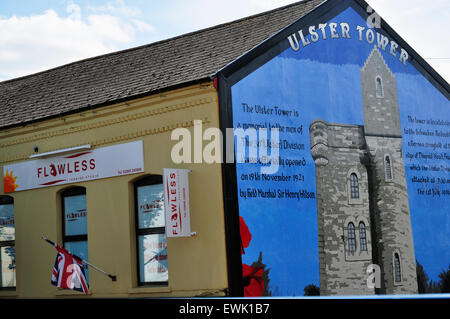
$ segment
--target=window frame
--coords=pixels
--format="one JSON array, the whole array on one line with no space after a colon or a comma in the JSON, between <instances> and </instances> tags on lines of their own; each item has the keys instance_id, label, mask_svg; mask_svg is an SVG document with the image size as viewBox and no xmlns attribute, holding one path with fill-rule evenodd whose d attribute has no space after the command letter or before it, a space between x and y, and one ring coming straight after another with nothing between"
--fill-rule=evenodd
<instances>
[{"instance_id":1,"label":"window frame","mask_svg":"<svg viewBox=\"0 0 450 319\"><path fill-rule=\"evenodd\" d=\"M133 183L134 210L135 222L135 230L136 252L136 259L137 281L137 286L142 287L163 286L168 287L170 281L159 281L149 282L141 281L140 274L140 267L139 244L139 236L152 235L156 234L160 235L162 234L166 234L165 230L165 226L163 227L139 228L139 218L138 195L138 188L142 186L159 185L163 185L163 175L149 175L139 179ZM167 237L166 239L166 246L167 244Z\"/></svg>"},{"instance_id":2,"label":"window frame","mask_svg":"<svg viewBox=\"0 0 450 319\"><path fill-rule=\"evenodd\" d=\"M392 157L388 154L386 154L384 158L385 176L385 180L388 181L392 181L393 179L393 164ZM389 171L389 175L388 173Z\"/></svg>"},{"instance_id":3,"label":"window frame","mask_svg":"<svg viewBox=\"0 0 450 319\"><path fill-rule=\"evenodd\" d=\"M394 284L399 285L402 283L402 268L400 255L396 250L393 255L394 276Z\"/></svg>"},{"instance_id":4,"label":"window frame","mask_svg":"<svg viewBox=\"0 0 450 319\"><path fill-rule=\"evenodd\" d=\"M356 241L356 233L355 226L353 222L349 222L347 225L347 242L348 240L347 246L348 252L353 253L355 253L357 248ZM350 236L351 234L352 231L352 236Z\"/></svg>"},{"instance_id":5,"label":"window frame","mask_svg":"<svg viewBox=\"0 0 450 319\"><path fill-rule=\"evenodd\" d=\"M356 173L354 172L353 171L350 175L350 197L352 200L356 200L360 198L360 194L359 179ZM355 197L354 195L355 193Z\"/></svg>"},{"instance_id":6,"label":"window frame","mask_svg":"<svg viewBox=\"0 0 450 319\"><path fill-rule=\"evenodd\" d=\"M384 88L383 81L380 75L375 78L375 83L376 97L379 98L383 98L384 96Z\"/></svg>"},{"instance_id":7,"label":"window frame","mask_svg":"<svg viewBox=\"0 0 450 319\"><path fill-rule=\"evenodd\" d=\"M8 205L12 204L14 210L14 198L8 195L0 195L0 205ZM15 236L16 238L15 233L14 233L14 240L12 240L0 241L0 247L14 247L14 252L15 252ZM12 286L6 287L0 286L0 291L15 291L17 286ZM17 285L17 281L16 270L14 273L16 285ZM16 253L15 253L14 254L14 266L16 263ZM14 232L15 232L15 222L14 224ZM15 211L14 213L14 219L15 217Z\"/></svg>"},{"instance_id":8,"label":"window frame","mask_svg":"<svg viewBox=\"0 0 450 319\"><path fill-rule=\"evenodd\" d=\"M87 196L86 187L76 186L65 190L60 193L62 206L62 237L63 247L65 247L65 243L70 242L84 241L88 242L88 238L87 229L85 235L66 235L65 214L65 198L68 197L83 195ZM86 204L86 212L87 210L87 202Z\"/></svg>"},{"instance_id":9,"label":"window frame","mask_svg":"<svg viewBox=\"0 0 450 319\"><path fill-rule=\"evenodd\" d=\"M363 178L366 175L362 175L359 169L364 170L361 166L358 170L358 167L352 167L347 171L346 181L346 185L348 204L351 205L359 205L363 204L363 199L365 195L365 190L363 187ZM353 180L352 183L352 174L356 175L356 186ZM352 189L355 196L355 189L357 197L352 197Z\"/></svg>"},{"instance_id":10,"label":"window frame","mask_svg":"<svg viewBox=\"0 0 450 319\"><path fill-rule=\"evenodd\" d=\"M362 221L360 221L358 226L359 234L360 247L360 251L368 251L367 242L367 229L365 223Z\"/></svg>"}]
</instances>

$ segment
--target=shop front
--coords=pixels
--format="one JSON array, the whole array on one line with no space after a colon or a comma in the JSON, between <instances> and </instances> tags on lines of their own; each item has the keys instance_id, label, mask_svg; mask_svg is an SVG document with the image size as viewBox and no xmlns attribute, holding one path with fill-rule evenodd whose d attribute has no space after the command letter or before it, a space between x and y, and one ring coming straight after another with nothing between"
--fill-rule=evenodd
<instances>
[{"instance_id":1,"label":"shop front","mask_svg":"<svg viewBox=\"0 0 450 319\"><path fill-rule=\"evenodd\" d=\"M15 127L2 132L1 158L4 175L4 192L1 197L2 237L2 285L1 296L25 298L96 297L127 297L225 295L227 290L227 280L224 223L222 199L220 164L174 164L171 159L172 146L171 132L176 129L193 130L194 120L201 119L204 128L218 126L216 89L210 84L202 87L188 87L168 93L163 97L157 96L109 106L98 110L84 112L23 127ZM42 235L115 277L116 281L89 266L86 273L89 289L87 295L76 291L59 289L50 284L57 251L42 239ZM164 169L189 170L187 204L190 209L189 225L171 223L172 237L166 236L165 205L174 205L177 188L172 186L176 179L163 181ZM181 238L174 235L189 226L191 230ZM170 186L169 196L165 196L164 185ZM164 200L171 196L173 200L165 204Z\"/></svg>"}]
</instances>

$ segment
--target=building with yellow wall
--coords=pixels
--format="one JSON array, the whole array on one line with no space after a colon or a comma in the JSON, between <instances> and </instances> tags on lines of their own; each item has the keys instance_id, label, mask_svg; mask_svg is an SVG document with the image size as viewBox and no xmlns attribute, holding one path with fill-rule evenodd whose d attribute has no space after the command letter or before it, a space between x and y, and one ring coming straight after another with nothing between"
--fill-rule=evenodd
<instances>
[{"instance_id":1,"label":"building with yellow wall","mask_svg":"<svg viewBox=\"0 0 450 319\"><path fill-rule=\"evenodd\" d=\"M58 290L49 284L55 250L39 238L43 235L62 244L62 213L61 192L76 186L85 187L88 217L87 232L90 262L117 276L117 281L113 282L107 277L90 269L90 295L101 297L120 297L150 295L171 296L214 294L223 295L227 285L223 211L220 180L221 176L220 165L181 165L191 170L191 194L192 228L198 235L188 238L168 240L169 285L165 286L149 287L137 287L135 218L133 182L147 175L160 175L164 167L172 167L170 135L172 129L180 127L191 129L195 119L202 119L205 127L217 125L218 119L217 112L216 91L210 83L170 91L164 94L111 105L94 111L87 111L35 124L29 127L16 127L2 132L1 162L6 163L26 160L36 144L42 152L89 143L94 148L139 140L143 141L145 168L144 173L23 191L10 194L14 201L16 268L16 291L0 291L3 296L32 297L54 297L80 294L76 292Z\"/></svg>"}]
</instances>

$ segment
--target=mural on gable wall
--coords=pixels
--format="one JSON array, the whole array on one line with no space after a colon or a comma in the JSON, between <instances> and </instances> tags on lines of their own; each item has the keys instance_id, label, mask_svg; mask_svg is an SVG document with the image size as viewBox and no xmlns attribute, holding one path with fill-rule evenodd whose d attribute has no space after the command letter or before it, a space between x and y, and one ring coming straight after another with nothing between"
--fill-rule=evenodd
<instances>
[{"instance_id":1,"label":"mural on gable wall","mask_svg":"<svg viewBox=\"0 0 450 319\"><path fill-rule=\"evenodd\" d=\"M279 152L278 170L272 174L261 174L262 163L236 163L244 284L245 296L361 295L382 294L406 294L444 292L442 277L450 274L450 106L448 98L414 67L407 52L380 29L371 29L359 14L349 7L325 24L308 27L290 36L288 48L232 86L233 126L242 129L278 128L279 143L266 142ZM236 159L250 154L242 154L236 147Z\"/></svg>"}]
</instances>

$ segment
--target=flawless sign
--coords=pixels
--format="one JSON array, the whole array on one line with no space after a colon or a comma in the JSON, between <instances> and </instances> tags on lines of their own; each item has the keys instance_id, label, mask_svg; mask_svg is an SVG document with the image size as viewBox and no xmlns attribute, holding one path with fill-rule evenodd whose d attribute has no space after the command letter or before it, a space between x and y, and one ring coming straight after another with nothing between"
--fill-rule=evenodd
<instances>
[{"instance_id":1,"label":"flawless sign","mask_svg":"<svg viewBox=\"0 0 450 319\"><path fill-rule=\"evenodd\" d=\"M183 169L165 169L163 170L165 207L166 229L166 237L187 237L191 236L189 198L189 184L188 175L191 170Z\"/></svg>"},{"instance_id":2,"label":"flawless sign","mask_svg":"<svg viewBox=\"0 0 450 319\"><path fill-rule=\"evenodd\" d=\"M54 157L30 161L4 166L3 172L4 180L4 192L7 193L31 189L98 179L144 172L143 149L143 145L142 141L138 141L129 143L117 145L71 154L66 156Z\"/></svg>"}]
</instances>

